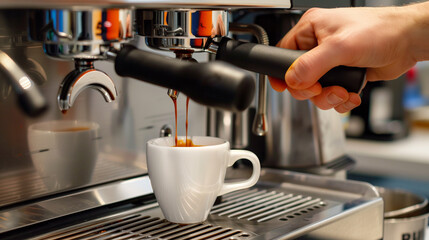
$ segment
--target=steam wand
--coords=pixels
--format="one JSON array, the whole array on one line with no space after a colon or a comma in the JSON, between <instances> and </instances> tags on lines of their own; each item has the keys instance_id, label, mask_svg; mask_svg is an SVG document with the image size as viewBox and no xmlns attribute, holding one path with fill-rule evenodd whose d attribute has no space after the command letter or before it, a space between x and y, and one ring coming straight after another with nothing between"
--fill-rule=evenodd
<instances>
[{"instance_id":1,"label":"steam wand","mask_svg":"<svg viewBox=\"0 0 429 240\"><path fill-rule=\"evenodd\" d=\"M48 106L46 101L35 84L25 72L4 52L0 50L0 71L4 73L9 83L12 87L17 95L19 104L25 113L30 116L38 116L46 110Z\"/></svg>"},{"instance_id":2,"label":"steam wand","mask_svg":"<svg viewBox=\"0 0 429 240\"><path fill-rule=\"evenodd\" d=\"M268 132L267 111L267 78L265 74L260 73L258 81L258 97L256 113L253 121L252 130L253 133L258 136L264 136ZM265 45L269 45L269 41L268 36L264 28L258 25L254 24L248 24L230 23L229 27L231 32L240 33L249 33L254 35L259 43Z\"/></svg>"}]
</instances>

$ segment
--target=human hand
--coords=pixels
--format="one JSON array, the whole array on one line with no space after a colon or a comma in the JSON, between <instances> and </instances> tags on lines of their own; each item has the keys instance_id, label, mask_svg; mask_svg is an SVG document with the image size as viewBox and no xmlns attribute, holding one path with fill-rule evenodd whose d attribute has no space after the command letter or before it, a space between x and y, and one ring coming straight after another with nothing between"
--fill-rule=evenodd
<instances>
[{"instance_id":1,"label":"human hand","mask_svg":"<svg viewBox=\"0 0 429 240\"><path fill-rule=\"evenodd\" d=\"M416 14L422 11L418 6L423 4L417 4L404 7L362 8L310 9L305 13L295 27L290 30L278 44L279 47L291 49L311 49L296 60L286 73L284 82L275 82L275 79L270 78L273 88L280 90L287 88L294 97L300 100L309 99L317 106L322 109L334 108L341 113L349 111L360 104L361 100L358 94L347 92L344 88L337 86L322 88L317 80L332 68L341 65L367 68L367 80L371 81L395 79L409 69L419 60L425 58L416 48L421 45L419 41L421 33L419 23L427 16ZM428 3L424 3L424 7L428 7Z\"/></svg>"}]
</instances>

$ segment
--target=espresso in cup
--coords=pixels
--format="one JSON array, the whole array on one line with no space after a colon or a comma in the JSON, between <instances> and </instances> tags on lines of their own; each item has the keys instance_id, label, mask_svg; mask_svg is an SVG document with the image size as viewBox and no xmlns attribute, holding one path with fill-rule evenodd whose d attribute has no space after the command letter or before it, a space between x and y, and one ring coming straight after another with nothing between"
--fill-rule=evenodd
<instances>
[{"instance_id":1,"label":"espresso in cup","mask_svg":"<svg viewBox=\"0 0 429 240\"><path fill-rule=\"evenodd\" d=\"M193 142L192 139L188 138L186 140L184 139L179 139L177 140L177 144L174 146L172 147L201 147L205 145L198 145Z\"/></svg>"},{"instance_id":2,"label":"espresso in cup","mask_svg":"<svg viewBox=\"0 0 429 240\"><path fill-rule=\"evenodd\" d=\"M85 131L90 130L90 128L88 127L84 127L80 126L82 127L74 127L62 129L54 129L51 131L58 132L70 132Z\"/></svg>"},{"instance_id":3,"label":"espresso in cup","mask_svg":"<svg viewBox=\"0 0 429 240\"><path fill-rule=\"evenodd\" d=\"M182 224L187 224L198 223L206 220L217 196L241 189L247 188L253 186L259 178L260 172L260 165L259 160L256 155L249 151L243 150L230 150L230 145L228 141L219 138L211 137L195 136L190 139L194 145L200 147L175 147L175 138L171 137L159 138L148 141L147 146L147 161L148 171L154 193L162 211L166 219L171 222ZM238 159L247 159L253 164L253 173L249 179L232 183L224 183L226 169L232 166ZM184 142L185 137L178 137Z\"/></svg>"}]
</instances>

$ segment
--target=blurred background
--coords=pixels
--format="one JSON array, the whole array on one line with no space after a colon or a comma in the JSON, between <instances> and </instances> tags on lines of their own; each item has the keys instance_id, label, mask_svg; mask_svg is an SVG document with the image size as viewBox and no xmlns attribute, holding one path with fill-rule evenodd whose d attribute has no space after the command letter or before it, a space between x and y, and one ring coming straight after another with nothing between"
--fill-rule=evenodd
<instances>
[{"instance_id":1,"label":"blurred background","mask_svg":"<svg viewBox=\"0 0 429 240\"><path fill-rule=\"evenodd\" d=\"M349 116L345 116L347 140L347 152L358 162L348 176L351 179L366 181L378 186L383 186L391 188L404 188L419 194L429 197L429 90L429 62L419 62L415 67L394 81L369 83L363 92L362 98L363 102L361 106L353 110ZM364 4L368 6L384 6L409 4L416 1L388 0L368 1L363 3L356 0L356 4Z\"/></svg>"}]
</instances>

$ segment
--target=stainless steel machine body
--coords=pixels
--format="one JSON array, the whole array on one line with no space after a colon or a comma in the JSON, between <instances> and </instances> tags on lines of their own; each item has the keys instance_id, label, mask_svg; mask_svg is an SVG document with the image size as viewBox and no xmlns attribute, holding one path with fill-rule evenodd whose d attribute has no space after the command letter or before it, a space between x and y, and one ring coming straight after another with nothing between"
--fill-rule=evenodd
<instances>
[{"instance_id":1,"label":"stainless steel machine body","mask_svg":"<svg viewBox=\"0 0 429 240\"><path fill-rule=\"evenodd\" d=\"M30 61L39 67L26 68L25 72L35 72L41 75L45 75L47 79L35 81L42 94L48 102L50 108L42 115L35 118L28 117L17 105L15 93L10 90L10 85L1 78L1 94L0 107L1 117L0 176L2 188L0 200L0 207L31 199L48 195L66 190L107 182L117 179L121 179L146 173L145 160L145 144L147 140L160 136L161 130L169 129L173 131L174 121L174 111L173 104L165 93L165 89L142 82L117 76L114 71L112 63L105 61L95 61L95 66L110 76L114 81L118 94L117 100L111 103L106 103L103 97L96 91L91 90L83 91L76 99L73 106L66 114L62 114L57 107L57 93L63 78L75 68L73 61L67 61L50 58L45 54L41 43L27 40L27 25L24 19L28 19L26 10L12 10L2 9L0 17L0 36L7 43L0 46L1 50L13 57L19 66L28 66L21 63ZM47 189L44 185L33 164L32 155L39 152L30 152L28 146L27 132L28 127L35 123L55 120L79 120L95 122L100 125L98 142L100 151L95 170L91 181L82 186L70 186L66 189ZM204 118L205 108L191 102L189 115L191 119L189 133L193 135L201 135L205 133L205 123ZM185 135L185 98L178 99L179 123L179 135ZM27 41L16 42L19 37ZM196 122L192 119L202 119ZM152 107L155 103L158 107Z\"/></svg>"},{"instance_id":2,"label":"stainless steel machine body","mask_svg":"<svg viewBox=\"0 0 429 240\"><path fill-rule=\"evenodd\" d=\"M8 228L17 230L3 235L4 239L27 238L26 234L19 231L19 227L26 226L31 229L32 239L39 239L153 239L277 239L381 239L383 229L383 203L374 187L365 183L323 178L316 176L271 169L262 170L260 181L252 188L224 195L221 202L215 204L207 221L190 225L181 225L170 223L165 220L156 202L144 200L138 205L136 201L131 209L123 209L119 212L105 214L94 219L86 215L84 210L108 205L126 199L135 198L142 194L150 194L150 184L147 176L121 181L120 185L115 183L65 196L38 202L21 208L3 212L0 216L13 223ZM57 218L66 215L79 214L91 220L83 223L79 221L75 224L65 223L55 226L57 230L47 233L45 229L40 229L40 222L58 222ZM235 179L249 175L249 171L242 169L229 173L230 177ZM64 208L63 204L71 201L75 203ZM136 194L136 188L148 190ZM20 217L13 219L18 213Z\"/></svg>"},{"instance_id":3,"label":"stainless steel machine body","mask_svg":"<svg viewBox=\"0 0 429 240\"><path fill-rule=\"evenodd\" d=\"M133 37L132 20L132 9L95 9L78 11L66 9L60 9L38 10L29 11L29 36L32 41L43 41L45 53L49 56L57 58L70 59L74 58L95 59L106 58L102 53L103 48L108 48L110 44L117 44L126 42Z\"/></svg>"},{"instance_id":4,"label":"stainless steel machine body","mask_svg":"<svg viewBox=\"0 0 429 240\"><path fill-rule=\"evenodd\" d=\"M271 125L266 137L266 142L267 149L265 162L266 166L277 168L299 169L323 175L335 175L336 167L341 171L349 168L354 162L347 157L345 150L345 139L344 128L341 117L335 110L321 110L314 106L311 102L305 101L298 101L292 98L289 93L279 93L273 90L269 90L269 104L268 115Z\"/></svg>"},{"instance_id":5,"label":"stainless steel machine body","mask_svg":"<svg viewBox=\"0 0 429 240\"><path fill-rule=\"evenodd\" d=\"M131 28L134 15L142 11L157 9L155 19L167 20L174 15L183 21L184 25L173 28L158 25L155 34L160 34L160 38L154 42L163 48L172 44L176 49L198 51L212 35L227 35L230 10L257 8L289 9L292 4L288 1L207 1L203 3L191 0L183 1L76 1L72 2L44 1L36 3L24 1L1 1L0 6L0 50L9 56L33 81L49 105L49 109L37 117L28 117L16 103L16 92L12 91L9 83L0 75L0 197L0 237L7 239L35 237L53 239L54 236L79 239L103 237L119 239L136 238L169 239L220 239L233 237L237 239L292 239L300 236L343 239L352 231L353 239L380 239L382 232L382 202L370 185L265 168L260 181L255 188L229 195L215 206L207 223L194 226L178 226L164 221L152 193L145 162L145 144L149 139L173 133L174 113L172 100L166 95L166 89L115 74L114 63L105 60L110 58L108 51L121 49L121 44L130 42L138 48L153 53L147 46L147 39L135 36ZM48 178L41 175L34 162L34 156L54 152L55 148L29 151L28 130L34 123L62 120L96 122L99 126L97 160L89 182L65 185L46 183ZM207 107L191 102L189 113L189 135L205 135L207 131ZM65 99L72 99L67 109L65 114L58 110L59 89L65 77L77 69L79 74L71 79L69 85L75 86L78 93L65 91ZM193 21L189 17L196 11L199 15L212 13L211 18L218 28L198 30L199 36L189 24ZM178 96L178 135L185 135L185 97ZM239 169L231 171L230 178L241 178L247 171ZM207 53L194 53L193 57L202 62L209 60ZM113 19L119 24L113 35L105 29L114 25ZM256 212L241 212L237 205L247 206ZM174 56L170 51L155 51L159 54ZM59 21L50 22L47 13ZM75 228L88 229L84 234ZM135 30L144 27L137 22ZM40 28L40 23L45 31L32 31ZM94 226L108 226L105 230ZM68 233L56 232L63 228ZM107 97L111 97L112 103L107 103ZM79 225L89 219L88 225ZM109 18L111 12L115 17ZM336 156L342 153L331 153Z\"/></svg>"},{"instance_id":6,"label":"stainless steel machine body","mask_svg":"<svg viewBox=\"0 0 429 240\"><path fill-rule=\"evenodd\" d=\"M345 170L349 169L353 162L344 152L345 138L343 125L339 114L334 111L321 111L308 101L297 101L288 94L278 93L273 90L267 95L265 74L259 74L258 102L252 130L255 135L265 136L266 147L263 165L270 167L315 172L319 174L344 176ZM232 34L247 34L255 37L260 44L269 45L269 40L267 34L263 28L254 24L239 24L235 23L227 24L228 16L226 11L218 10L213 11L205 10L155 10L141 9L136 12L137 34L144 37L148 46L155 49L173 51L178 50L186 50L194 52L209 52L212 59L214 55L218 55L218 44L210 44L220 38L227 37ZM237 148L247 148L249 140L248 121L248 112L234 113L209 110L208 134L227 139ZM248 56L250 58L251 49Z\"/></svg>"},{"instance_id":7,"label":"stainless steel machine body","mask_svg":"<svg viewBox=\"0 0 429 240\"><path fill-rule=\"evenodd\" d=\"M146 36L147 45L156 49L171 51L178 50L191 50L195 52L204 51L204 47L210 37L219 36L227 36L229 27L228 12L224 10L172 10L168 11L164 10L151 10L141 9L136 11L136 17L137 33L142 36Z\"/></svg>"}]
</instances>

